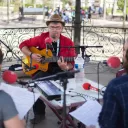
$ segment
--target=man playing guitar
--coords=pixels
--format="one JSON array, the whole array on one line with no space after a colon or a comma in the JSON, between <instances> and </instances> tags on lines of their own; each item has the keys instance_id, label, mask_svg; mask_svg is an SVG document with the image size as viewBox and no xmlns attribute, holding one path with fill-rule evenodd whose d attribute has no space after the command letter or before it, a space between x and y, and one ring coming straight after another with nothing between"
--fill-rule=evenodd
<instances>
[{"instance_id":1,"label":"man playing guitar","mask_svg":"<svg viewBox=\"0 0 128 128\"><path fill-rule=\"evenodd\" d=\"M58 62L53 62L49 63L48 68L49 69L45 72L41 71L40 70L33 74L33 79L50 75L67 70L69 70L73 69L74 65L74 61L70 62L65 62L64 58L67 57L74 57L76 56L75 49L70 47L74 46L74 43L68 38L62 35L61 33L65 24L62 20L60 16L56 14L55 14L51 16L50 20L46 22L46 24L48 27L48 32L44 32L40 35L33 38L31 38L22 42L19 46L19 47L23 53L27 56L30 56L34 61L39 62L42 60L42 55L35 53L31 52L30 48L33 47L37 47L42 50L42 49L46 49L46 44L45 39L49 37L50 39L51 37L53 41L51 45L52 45L52 52L54 56L58 56L62 58L57 61ZM31 123L39 123L45 116L45 105L42 100L38 99L36 103L34 104L33 108L35 116L35 119L33 119L32 118Z\"/></svg>"}]
</instances>

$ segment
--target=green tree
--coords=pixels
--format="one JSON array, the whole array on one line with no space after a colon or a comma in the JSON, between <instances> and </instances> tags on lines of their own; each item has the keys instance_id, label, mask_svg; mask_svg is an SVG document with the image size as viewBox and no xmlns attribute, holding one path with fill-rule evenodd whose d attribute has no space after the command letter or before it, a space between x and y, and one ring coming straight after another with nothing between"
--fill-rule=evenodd
<instances>
[{"instance_id":1,"label":"green tree","mask_svg":"<svg viewBox=\"0 0 128 128\"><path fill-rule=\"evenodd\" d=\"M123 12L124 6L124 0L118 0L117 4L119 9L121 9ZM126 0L127 6L128 8L128 0Z\"/></svg>"},{"instance_id":2,"label":"green tree","mask_svg":"<svg viewBox=\"0 0 128 128\"><path fill-rule=\"evenodd\" d=\"M35 4L35 0L30 1L33 3L31 4Z\"/></svg>"},{"instance_id":3,"label":"green tree","mask_svg":"<svg viewBox=\"0 0 128 128\"><path fill-rule=\"evenodd\" d=\"M64 5L68 3L70 5L72 5L71 0L63 0L61 1L65 4Z\"/></svg>"}]
</instances>

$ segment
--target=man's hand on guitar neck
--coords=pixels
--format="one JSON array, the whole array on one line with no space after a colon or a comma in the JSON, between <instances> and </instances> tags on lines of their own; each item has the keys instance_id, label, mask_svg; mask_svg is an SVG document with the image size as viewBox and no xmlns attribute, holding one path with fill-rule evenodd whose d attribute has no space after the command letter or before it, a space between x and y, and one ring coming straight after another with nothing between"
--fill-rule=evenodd
<instances>
[{"instance_id":1,"label":"man's hand on guitar neck","mask_svg":"<svg viewBox=\"0 0 128 128\"><path fill-rule=\"evenodd\" d=\"M40 62L41 61L41 57L43 57L39 54L32 53L32 55L31 55L33 60L37 61L35 62Z\"/></svg>"},{"instance_id":2,"label":"man's hand on guitar neck","mask_svg":"<svg viewBox=\"0 0 128 128\"><path fill-rule=\"evenodd\" d=\"M73 65L72 67L72 64L65 62L63 57L62 57L57 61L59 62L57 62L59 67L63 70L68 70L72 69Z\"/></svg>"}]
</instances>

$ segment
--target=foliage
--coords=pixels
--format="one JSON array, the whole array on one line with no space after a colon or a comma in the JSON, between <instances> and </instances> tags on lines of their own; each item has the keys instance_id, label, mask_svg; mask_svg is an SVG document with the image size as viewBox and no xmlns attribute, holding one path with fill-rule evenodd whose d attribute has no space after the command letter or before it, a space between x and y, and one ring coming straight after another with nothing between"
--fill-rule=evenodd
<instances>
[{"instance_id":1,"label":"foliage","mask_svg":"<svg viewBox=\"0 0 128 128\"><path fill-rule=\"evenodd\" d=\"M43 5L44 6L46 6L50 8L53 8L53 1L47 0L46 0Z\"/></svg>"},{"instance_id":2,"label":"foliage","mask_svg":"<svg viewBox=\"0 0 128 128\"><path fill-rule=\"evenodd\" d=\"M66 4L68 3L71 4L70 0L63 0L63 3Z\"/></svg>"},{"instance_id":3,"label":"foliage","mask_svg":"<svg viewBox=\"0 0 128 128\"><path fill-rule=\"evenodd\" d=\"M31 3L27 3L26 2L25 7L31 7L29 6L33 7L35 6Z\"/></svg>"},{"instance_id":4,"label":"foliage","mask_svg":"<svg viewBox=\"0 0 128 128\"><path fill-rule=\"evenodd\" d=\"M63 6L64 8L66 4L70 4L68 5L72 6L72 4L71 0L63 0L62 3L63 1Z\"/></svg>"},{"instance_id":5,"label":"foliage","mask_svg":"<svg viewBox=\"0 0 128 128\"><path fill-rule=\"evenodd\" d=\"M108 8L107 7L106 12L107 15L112 14L112 8Z\"/></svg>"},{"instance_id":6,"label":"foliage","mask_svg":"<svg viewBox=\"0 0 128 128\"><path fill-rule=\"evenodd\" d=\"M126 14L128 14L128 6L126 9Z\"/></svg>"},{"instance_id":7,"label":"foliage","mask_svg":"<svg viewBox=\"0 0 128 128\"><path fill-rule=\"evenodd\" d=\"M36 4L36 7L39 8L43 8L43 5L41 4Z\"/></svg>"},{"instance_id":8,"label":"foliage","mask_svg":"<svg viewBox=\"0 0 128 128\"><path fill-rule=\"evenodd\" d=\"M86 7L82 7L82 9L87 10L88 10L88 6L84 6Z\"/></svg>"},{"instance_id":9,"label":"foliage","mask_svg":"<svg viewBox=\"0 0 128 128\"><path fill-rule=\"evenodd\" d=\"M15 0L14 3L14 12L18 12L19 10L19 6L20 8L21 4L20 0Z\"/></svg>"},{"instance_id":10,"label":"foliage","mask_svg":"<svg viewBox=\"0 0 128 128\"><path fill-rule=\"evenodd\" d=\"M3 4L4 3L0 2L0 6L3 6Z\"/></svg>"},{"instance_id":11,"label":"foliage","mask_svg":"<svg viewBox=\"0 0 128 128\"><path fill-rule=\"evenodd\" d=\"M107 14L112 14L112 8L107 8L106 11ZM116 9L116 13L121 14L123 14L123 10L118 9L117 11ZM127 6L126 13L127 15L128 13L128 8Z\"/></svg>"},{"instance_id":12,"label":"foliage","mask_svg":"<svg viewBox=\"0 0 128 128\"><path fill-rule=\"evenodd\" d=\"M121 9L123 12L124 6L124 0L118 0L117 4L119 9ZM128 0L126 0L127 6L128 8Z\"/></svg>"},{"instance_id":13,"label":"foliage","mask_svg":"<svg viewBox=\"0 0 128 128\"><path fill-rule=\"evenodd\" d=\"M124 13L123 12L123 11L118 9L116 12L120 14Z\"/></svg>"},{"instance_id":14,"label":"foliage","mask_svg":"<svg viewBox=\"0 0 128 128\"><path fill-rule=\"evenodd\" d=\"M34 0L32 0L32 4L33 4L37 1Z\"/></svg>"}]
</instances>

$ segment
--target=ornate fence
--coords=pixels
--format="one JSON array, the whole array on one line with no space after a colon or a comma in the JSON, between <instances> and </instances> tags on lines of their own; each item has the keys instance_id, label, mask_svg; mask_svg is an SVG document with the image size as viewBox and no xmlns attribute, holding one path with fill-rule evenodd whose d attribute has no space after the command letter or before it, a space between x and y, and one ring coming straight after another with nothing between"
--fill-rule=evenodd
<instances>
[{"instance_id":1,"label":"ornate fence","mask_svg":"<svg viewBox=\"0 0 128 128\"><path fill-rule=\"evenodd\" d=\"M87 26L83 26L81 29L81 40L80 44L89 46L90 45L95 45L93 46L100 45L104 47L102 48L88 48L86 49L86 53L92 55L91 59L94 60L102 60L106 59L110 56L116 56L121 57L122 48L124 41L125 37L126 39L128 34L128 29L124 28L120 28L104 27ZM48 31L47 30L47 28L43 27L37 27L35 28L9 28L3 29L5 28L0 28L0 39L15 53L20 57L22 56L22 54L19 49L18 47L20 42L31 37L33 37L40 34L42 32ZM8 61L12 61L12 60L16 59L15 55L1 43L0 45L4 54L4 59ZM67 26L69 27L65 27L63 31L63 34L72 39L73 39L73 35L74 29L72 26Z\"/></svg>"},{"instance_id":2,"label":"ornate fence","mask_svg":"<svg viewBox=\"0 0 128 128\"><path fill-rule=\"evenodd\" d=\"M86 27L88 26L82 28L82 30L83 36L82 41L81 41L83 45L100 45L104 47L102 48L96 48L98 49L93 48L93 49L91 48L86 50L87 53L91 55L92 55L92 59L95 60L102 60L106 59L111 56L117 56L121 58L122 56L122 51L123 45L125 41L125 40L128 36L128 29L124 28L101 27L91 26Z\"/></svg>"}]
</instances>

